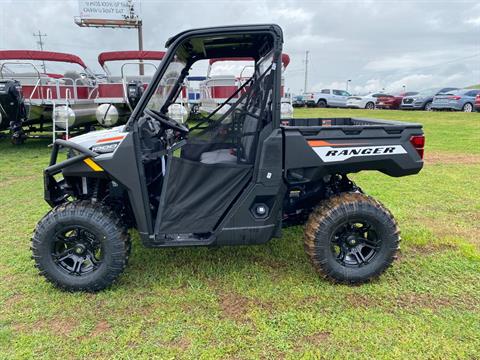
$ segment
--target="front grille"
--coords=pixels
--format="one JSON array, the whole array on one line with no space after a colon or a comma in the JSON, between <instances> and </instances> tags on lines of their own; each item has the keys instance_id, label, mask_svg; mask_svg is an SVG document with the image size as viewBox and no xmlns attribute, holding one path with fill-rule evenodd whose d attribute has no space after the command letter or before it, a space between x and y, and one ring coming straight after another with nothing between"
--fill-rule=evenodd
<instances>
[{"instance_id":1,"label":"front grille","mask_svg":"<svg viewBox=\"0 0 480 360\"><path fill-rule=\"evenodd\" d=\"M404 104L409 104L413 103L413 99L411 98L404 98L403 101Z\"/></svg>"}]
</instances>

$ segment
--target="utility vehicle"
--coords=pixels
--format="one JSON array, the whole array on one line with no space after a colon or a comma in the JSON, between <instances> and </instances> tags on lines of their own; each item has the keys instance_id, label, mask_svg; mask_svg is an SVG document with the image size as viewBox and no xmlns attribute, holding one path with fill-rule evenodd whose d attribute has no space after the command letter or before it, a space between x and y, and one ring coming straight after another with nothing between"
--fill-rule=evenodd
<instances>
[{"instance_id":1,"label":"utility vehicle","mask_svg":"<svg viewBox=\"0 0 480 360\"><path fill-rule=\"evenodd\" d=\"M391 213L380 203L364 193L347 175L363 170L376 170L396 177L418 173L422 167L424 139L421 124L353 118L280 119L282 30L275 24L207 28L185 31L169 39L166 44L168 51L125 126L86 134L68 140L57 140L53 147L50 164L44 171L45 199L53 209L38 222L32 238L33 258L41 274L58 287L68 290L98 291L110 285L124 270L131 251L129 228L136 229L143 244L149 247L163 247L261 244L281 235L283 226L305 224L305 251L318 273L336 282L358 284L379 276L392 263L399 244L399 230ZM255 58L255 72L232 96L240 95L230 106L222 116L197 117L182 124L167 117L168 107L175 102L192 65L198 60L234 56ZM68 159L57 163L60 148L68 148Z\"/></svg>"}]
</instances>

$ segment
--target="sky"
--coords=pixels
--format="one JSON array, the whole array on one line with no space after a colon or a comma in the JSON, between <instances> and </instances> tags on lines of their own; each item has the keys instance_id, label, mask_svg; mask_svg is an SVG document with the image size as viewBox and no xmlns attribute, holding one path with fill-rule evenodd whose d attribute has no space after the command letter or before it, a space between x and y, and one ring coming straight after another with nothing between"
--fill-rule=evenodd
<instances>
[{"instance_id":1,"label":"sky","mask_svg":"<svg viewBox=\"0 0 480 360\"><path fill-rule=\"evenodd\" d=\"M237 24L278 23L284 30L284 51L290 55L292 61L285 72L285 87L295 94L304 91L305 51L309 51L307 91L313 91L328 88L346 89L348 79L350 92L360 94L384 90L388 92L400 91L404 85L408 91L435 87L452 86L461 87L480 83L480 1L412 1L375 1L265 0L212 0L208 1L186 0L165 1L140 0L140 13L144 26L144 50L163 50L165 42L170 36L190 28ZM133 50L138 47L136 30L79 28L72 19L79 14L78 0L0 0L0 49L38 49L33 33L39 30L46 35L45 50L68 52L79 55L96 72L102 70L97 62L98 52L110 50Z\"/></svg>"}]
</instances>

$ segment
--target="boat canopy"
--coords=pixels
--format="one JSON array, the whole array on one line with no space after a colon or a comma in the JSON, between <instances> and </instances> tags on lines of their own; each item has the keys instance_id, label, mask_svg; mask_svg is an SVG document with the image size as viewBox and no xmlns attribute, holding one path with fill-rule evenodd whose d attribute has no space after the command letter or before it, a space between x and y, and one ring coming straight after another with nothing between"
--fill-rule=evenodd
<instances>
[{"instance_id":1,"label":"boat canopy","mask_svg":"<svg viewBox=\"0 0 480 360\"><path fill-rule=\"evenodd\" d=\"M222 58L213 58L209 60L209 64L211 65L216 62L223 61L253 61L254 59L250 57L226 57ZM288 54L284 53L282 55L282 62L284 67L286 68L290 62L290 58Z\"/></svg>"},{"instance_id":2,"label":"boat canopy","mask_svg":"<svg viewBox=\"0 0 480 360\"><path fill-rule=\"evenodd\" d=\"M0 50L0 60L30 60L53 61L62 62L75 63L86 69L87 67L83 60L77 56L72 54L56 52L33 50Z\"/></svg>"},{"instance_id":3,"label":"boat canopy","mask_svg":"<svg viewBox=\"0 0 480 360\"><path fill-rule=\"evenodd\" d=\"M160 51L113 51L111 52L103 52L99 54L98 59L99 64L103 67L104 63L109 61L126 60L162 60L166 52Z\"/></svg>"}]
</instances>

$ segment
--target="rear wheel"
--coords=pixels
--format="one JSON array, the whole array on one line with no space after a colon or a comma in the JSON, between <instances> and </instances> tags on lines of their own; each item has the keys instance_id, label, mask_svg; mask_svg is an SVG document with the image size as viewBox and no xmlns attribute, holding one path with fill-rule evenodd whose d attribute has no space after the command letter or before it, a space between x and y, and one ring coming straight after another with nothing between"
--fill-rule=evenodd
<instances>
[{"instance_id":1,"label":"rear wheel","mask_svg":"<svg viewBox=\"0 0 480 360\"><path fill-rule=\"evenodd\" d=\"M369 102L365 105L365 109L371 110L375 109L375 104L373 102Z\"/></svg>"},{"instance_id":2,"label":"rear wheel","mask_svg":"<svg viewBox=\"0 0 480 360\"><path fill-rule=\"evenodd\" d=\"M316 271L324 277L332 281L341 283L356 284L367 282L383 273L392 263L398 248L400 239L398 227L392 215L382 204L370 197L359 193L345 193L326 200L311 214L306 226L304 248Z\"/></svg>"},{"instance_id":3,"label":"rear wheel","mask_svg":"<svg viewBox=\"0 0 480 360\"><path fill-rule=\"evenodd\" d=\"M126 228L110 208L86 201L79 201L60 205L51 210L37 225L32 240L32 251L36 266L45 278L59 288L70 291L88 291L92 292L101 290L112 284L124 270L127 263L130 250L130 239Z\"/></svg>"},{"instance_id":4,"label":"rear wheel","mask_svg":"<svg viewBox=\"0 0 480 360\"><path fill-rule=\"evenodd\" d=\"M473 110L473 105L471 103L468 103L464 104L464 105L462 109L463 112L472 112Z\"/></svg>"},{"instance_id":5,"label":"rear wheel","mask_svg":"<svg viewBox=\"0 0 480 360\"><path fill-rule=\"evenodd\" d=\"M325 100L321 99L317 102L317 107L320 108L326 108L327 106L327 104Z\"/></svg>"}]
</instances>

